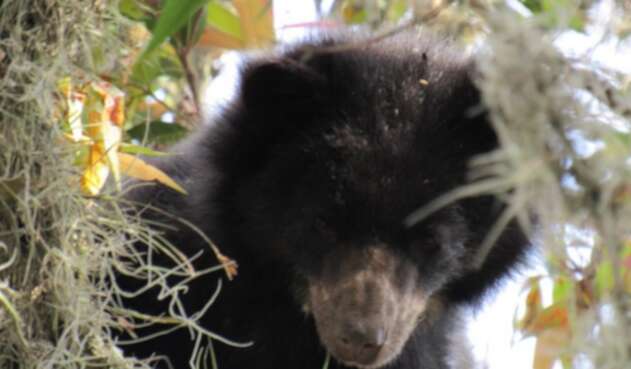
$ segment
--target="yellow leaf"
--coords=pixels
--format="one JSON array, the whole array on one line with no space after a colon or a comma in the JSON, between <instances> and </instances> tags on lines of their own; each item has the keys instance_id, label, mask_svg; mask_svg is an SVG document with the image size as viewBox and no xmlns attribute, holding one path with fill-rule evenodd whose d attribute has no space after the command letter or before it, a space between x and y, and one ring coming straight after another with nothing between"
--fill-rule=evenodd
<instances>
[{"instance_id":1,"label":"yellow leaf","mask_svg":"<svg viewBox=\"0 0 631 369\"><path fill-rule=\"evenodd\" d=\"M526 298L526 311L522 319L517 322L517 327L523 330L527 330L528 328L533 322L542 309L542 298L540 289L539 284L539 278L535 277L529 278L530 290Z\"/></svg>"},{"instance_id":2,"label":"yellow leaf","mask_svg":"<svg viewBox=\"0 0 631 369\"><path fill-rule=\"evenodd\" d=\"M105 183L109 174L109 168L106 162L104 153L102 151L100 145L95 144L90 147L87 158L86 168L85 168L80 182L83 193L89 196L93 196L98 195Z\"/></svg>"},{"instance_id":3,"label":"yellow leaf","mask_svg":"<svg viewBox=\"0 0 631 369\"><path fill-rule=\"evenodd\" d=\"M568 329L569 325L568 310L566 304L554 304L539 312L528 326L526 330L538 335L547 330L559 328Z\"/></svg>"},{"instance_id":4,"label":"yellow leaf","mask_svg":"<svg viewBox=\"0 0 631 369\"><path fill-rule=\"evenodd\" d=\"M165 104L157 102L149 102L144 100L139 102L137 107L137 111L145 113L148 112L152 120L159 120L168 110Z\"/></svg>"},{"instance_id":5,"label":"yellow leaf","mask_svg":"<svg viewBox=\"0 0 631 369\"><path fill-rule=\"evenodd\" d=\"M621 265L622 281L624 289L627 293L631 294L631 240L626 240L623 245L621 256Z\"/></svg>"},{"instance_id":6,"label":"yellow leaf","mask_svg":"<svg viewBox=\"0 0 631 369\"><path fill-rule=\"evenodd\" d=\"M350 24L354 24L366 22L367 14L364 4L358 4L351 2L345 2L342 7L342 16L345 23Z\"/></svg>"},{"instance_id":7,"label":"yellow leaf","mask_svg":"<svg viewBox=\"0 0 631 369\"><path fill-rule=\"evenodd\" d=\"M113 101L114 105L111 108L111 121L119 127L123 127L124 121L124 96L122 91L117 90L117 94L113 96Z\"/></svg>"},{"instance_id":8,"label":"yellow leaf","mask_svg":"<svg viewBox=\"0 0 631 369\"><path fill-rule=\"evenodd\" d=\"M122 173L134 178L145 181L157 181L183 194L188 193L165 173L159 169L145 162L140 158L120 152L117 155L119 160Z\"/></svg>"},{"instance_id":9,"label":"yellow leaf","mask_svg":"<svg viewBox=\"0 0 631 369\"><path fill-rule=\"evenodd\" d=\"M91 82L88 87L88 97L85 108L88 121L88 136L94 140L96 146L99 146L99 150L104 154L110 169L118 186L120 186L120 171L117 153L121 142L122 134L122 128L124 121L124 94L115 87L106 82Z\"/></svg>"},{"instance_id":10,"label":"yellow leaf","mask_svg":"<svg viewBox=\"0 0 631 369\"><path fill-rule=\"evenodd\" d=\"M86 97L84 93L77 91L73 89L71 78L67 77L58 81L58 88L65 100L65 105L63 109L64 117L71 131L74 141L78 141L83 134L83 127L81 119L82 114Z\"/></svg>"},{"instance_id":11,"label":"yellow leaf","mask_svg":"<svg viewBox=\"0 0 631 369\"><path fill-rule=\"evenodd\" d=\"M237 10L241 23L241 27L246 45L258 47L267 45L274 40L273 18L271 0L233 0L233 5Z\"/></svg>"},{"instance_id":12,"label":"yellow leaf","mask_svg":"<svg viewBox=\"0 0 631 369\"><path fill-rule=\"evenodd\" d=\"M198 41L198 45L204 47L212 46L217 47L229 49L240 49L246 47L245 42L233 36L223 32L217 30L211 27L207 27L204 31L200 37Z\"/></svg>"},{"instance_id":13,"label":"yellow leaf","mask_svg":"<svg viewBox=\"0 0 631 369\"><path fill-rule=\"evenodd\" d=\"M68 98L70 95L72 91L72 81L70 77L64 77L57 81L57 89L61 92L64 97Z\"/></svg>"},{"instance_id":14,"label":"yellow leaf","mask_svg":"<svg viewBox=\"0 0 631 369\"><path fill-rule=\"evenodd\" d=\"M233 4L238 14L238 20L240 28L240 35L229 33L211 26L206 27L197 43L200 46L210 46L231 49L241 49L247 47L260 47L270 44L275 38L274 33L271 0L233 0Z\"/></svg>"},{"instance_id":15,"label":"yellow leaf","mask_svg":"<svg viewBox=\"0 0 631 369\"><path fill-rule=\"evenodd\" d=\"M552 368L555 361L561 358L568 346L570 338L569 330L562 328L558 328L554 329L551 329L541 333L538 337L535 349L534 365L533 366L534 369L548 369Z\"/></svg>"},{"instance_id":16,"label":"yellow leaf","mask_svg":"<svg viewBox=\"0 0 631 369\"><path fill-rule=\"evenodd\" d=\"M72 135L67 133L63 133L63 137L68 141L74 143L85 144L89 144L93 143L92 139L86 136L82 135L75 137Z\"/></svg>"}]
</instances>

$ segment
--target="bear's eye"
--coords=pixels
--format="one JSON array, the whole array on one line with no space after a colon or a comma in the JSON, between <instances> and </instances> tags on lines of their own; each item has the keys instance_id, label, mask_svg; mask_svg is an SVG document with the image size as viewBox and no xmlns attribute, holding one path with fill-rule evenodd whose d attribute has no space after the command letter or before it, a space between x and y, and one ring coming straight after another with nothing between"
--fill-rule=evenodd
<instances>
[{"instance_id":1,"label":"bear's eye","mask_svg":"<svg viewBox=\"0 0 631 369\"><path fill-rule=\"evenodd\" d=\"M313 224L316 230L321 232L327 229L327 226L325 222L322 218L316 218Z\"/></svg>"},{"instance_id":2,"label":"bear's eye","mask_svg":"<svg viewBox=\"0 0 631 369\"><path fill-rule=\"evenodd\" d=\"M435 255L441 251L442 247L441 243L439 240L431 238L422 239L416 240L411 243L411 248L412 246L414 252L421 255L426 257Z\"/></svg>"},{"instance_id":3,"label":"bear's eye","mask_svg":"<svg viewBox=\"0 0 631 369\"><path fill-rule=\"evenodd\" d=\"M333 230L326 221L321 217L319 217L314 220L313 225L314 228L317 233L322 237L328 241L332 242L336 240L335 232Z\"/></svg>"},{"instance_id":4,"label":"bear's eye","mask_svg":"<svg viewBox=\"0 0 631 369\"><path fill-rule=\"evenodd\" d=\"M431 234L422 233L418 233L413 237L408 237L405 243L408 251L412 257L424 260L430 258L434 258L438 256L443 248L442 244L438 238L431 235Z\"/></svg>"}]
</instances>

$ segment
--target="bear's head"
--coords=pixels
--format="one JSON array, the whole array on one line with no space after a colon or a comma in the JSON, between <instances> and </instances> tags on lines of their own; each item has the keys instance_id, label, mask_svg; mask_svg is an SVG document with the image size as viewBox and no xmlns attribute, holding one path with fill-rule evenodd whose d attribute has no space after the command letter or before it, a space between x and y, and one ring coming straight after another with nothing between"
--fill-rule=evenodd
<instances>
[{"instance_id":1,"label":"bear's head","mask_svg":"<svg viewBox=\"0 0 631 369\"><path fill-rule=\"evenodd\" d=\"M406 225L405 220L413 211L466 182L469 159L496 147L496 137L479 106L479 94L471 79L471 62L453 51L434 48L431 41L408 42L407 53L393 52L389 44L398 40L377 43L342 44L325 41L318 47L299 47L280 56L247 64L242 76L238 126L226 128L221 139L241 145L217 154L235 190L233 195L246 243L261 251L261 256L283 260L296 273L298 302L314 319L321 342L337 361L360 368L379 368L396 359L416 329L431 320L432 309L439 308L442 292L470 268L469 261L479 240L477 229L490 217L490 199L474 199L470 204L454 203L435 212L418 224Z\"/></svg>"}]
</instances>

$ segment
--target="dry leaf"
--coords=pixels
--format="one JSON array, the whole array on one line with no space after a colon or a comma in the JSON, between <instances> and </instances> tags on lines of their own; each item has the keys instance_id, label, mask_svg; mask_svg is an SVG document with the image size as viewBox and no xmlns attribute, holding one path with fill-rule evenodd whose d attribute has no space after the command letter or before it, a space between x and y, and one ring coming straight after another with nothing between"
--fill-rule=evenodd
<instances>
[{"instance_id":1,"label":"dry leaf","mask_svg":"<svg viewBox=\"0 0 631 369\"><path fill-rule=\"evenodd\" d=\"M179 185L165 173L161 170L145 162L140 158L120 152L117 153L122 173L134 178L145 181L157 181L183 194L188 193Z\"/></svg>"},{"instance_id":2,"label":"dry leaf","mask_svg":"<svg viewBox=\"0 0 631 369\"><path fill-rule=\"evenodd\" d=\"M538 336L535 351L533 369L551 369L553 366L556 360L560 359L568 346L568 342L571 338L568 330L560 327L555 329L550 329L543 332Z\"/></svg>"},{"instance_id":3,"label":"dry leaf","mask_svg":"<svg viewBox=\"0 0 631 369\"><path fill-rule=\"evenodd\" d=\"M198 41L199 46L207 47L211 46L229 49L240 49L245 47L245 42L233 36L210 27L209 27L204 30Z\"/></svg>"},{"instance_id":4,"label":"dry leaf","mask_svg":"<svg viewBox=\"0 0 631 369\"><path fill-rule=\"evenodd\" d=\"M264 46L270 43L274 40L274 34L272 8L269 0L233 0L233 4L237 10L241 22L241 26L245 42L247 46L252 46L257 47Z\"/></svg>"},{"instance_id":5,"label":"dry leaf","mask_svg":"<svg viewBox=\"0 0 631 369\"><path fill-rule=\"evenodd\" d=\"M99 194L106 181L109 174L109 168L106 162L104 153L102 151L101 145L97 144L94 144L90 146L87 158L86 166L83 172L80 182L82 192L89 196L94 196Z\"/></svg>"},{"instance_id":6,"label":"dry leaf","mask_svg":"<svg viewBox=\"0 0 631 369\"><path fill-rule=\"evenodd\" d=\"M87 135L95 141L94 145L99 146L98 150L105 155L109 168L113 175L118 186L120 183L120 172L117 153L121 142L122 134L122 127L124 120L124 96L122 92L107 82L94 82L89 84L88 89L88 97L85 108L88 119L87 131Z\"/></svg>"},{"instance_id":7,"label":"dry leaf","mask_svg":"<svg viewBox=\"0 0 631 369\"><path fill-rule=\"evenodd\" d=\"M545 330L560 328L569 329L569 320L567 307L563 304L554 304L539 312L525 329L528 331L537 335L541 334Z\"/></svg>"},{"instance_id":8,"label":"dry leaf","mask_svg":"<svg viewBox=\"0 0 631 369\"><path fill-rule=\"evenodd\" d=\"M542 300L540 288L538 283L539 279L535 277L529 279L530 290L526 298L526 311L523 318L517 323L517 327L523 330L528 330L528 328L533 322L542 309Z\"/></svg>"}]
</instances>

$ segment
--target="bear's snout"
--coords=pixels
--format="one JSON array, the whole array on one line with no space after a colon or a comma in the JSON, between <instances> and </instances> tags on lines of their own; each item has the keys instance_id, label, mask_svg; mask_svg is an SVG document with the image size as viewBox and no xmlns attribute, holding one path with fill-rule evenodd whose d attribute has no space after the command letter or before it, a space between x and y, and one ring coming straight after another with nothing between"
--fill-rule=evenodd
<instances>
[{"instance_id":1,"label":"bear's snout","mask_svg":"<svg viewBox=\"0 0 631 369\"><path fill-rule=\"evenodd\" d=\"M367 327L364 321L352 321L342 326L337 336L337 340L334 344L337 356L340 360L348 362L355 362L364 366L369 366L377 360L378 356L386 341L386 331L382 324L377 323Z\"/></svg>"},{"instance_id":2,"label":"bear's snout","mask_svg":"<svg viewBox=\"0 0 631 369\"><path fill-rule=\"evenodd\" d=\"M325 257L322 275L309 281L309 307L313 314L320 339L328 351L339 361L347 365L363 368L379 368L393 360L401 351L425 309L427 297L419 283L418 273L413 263L382 246L376 246L363 250L354 250L352 255L341 258L337 254Z\"/></svg>"}]
</instances>

